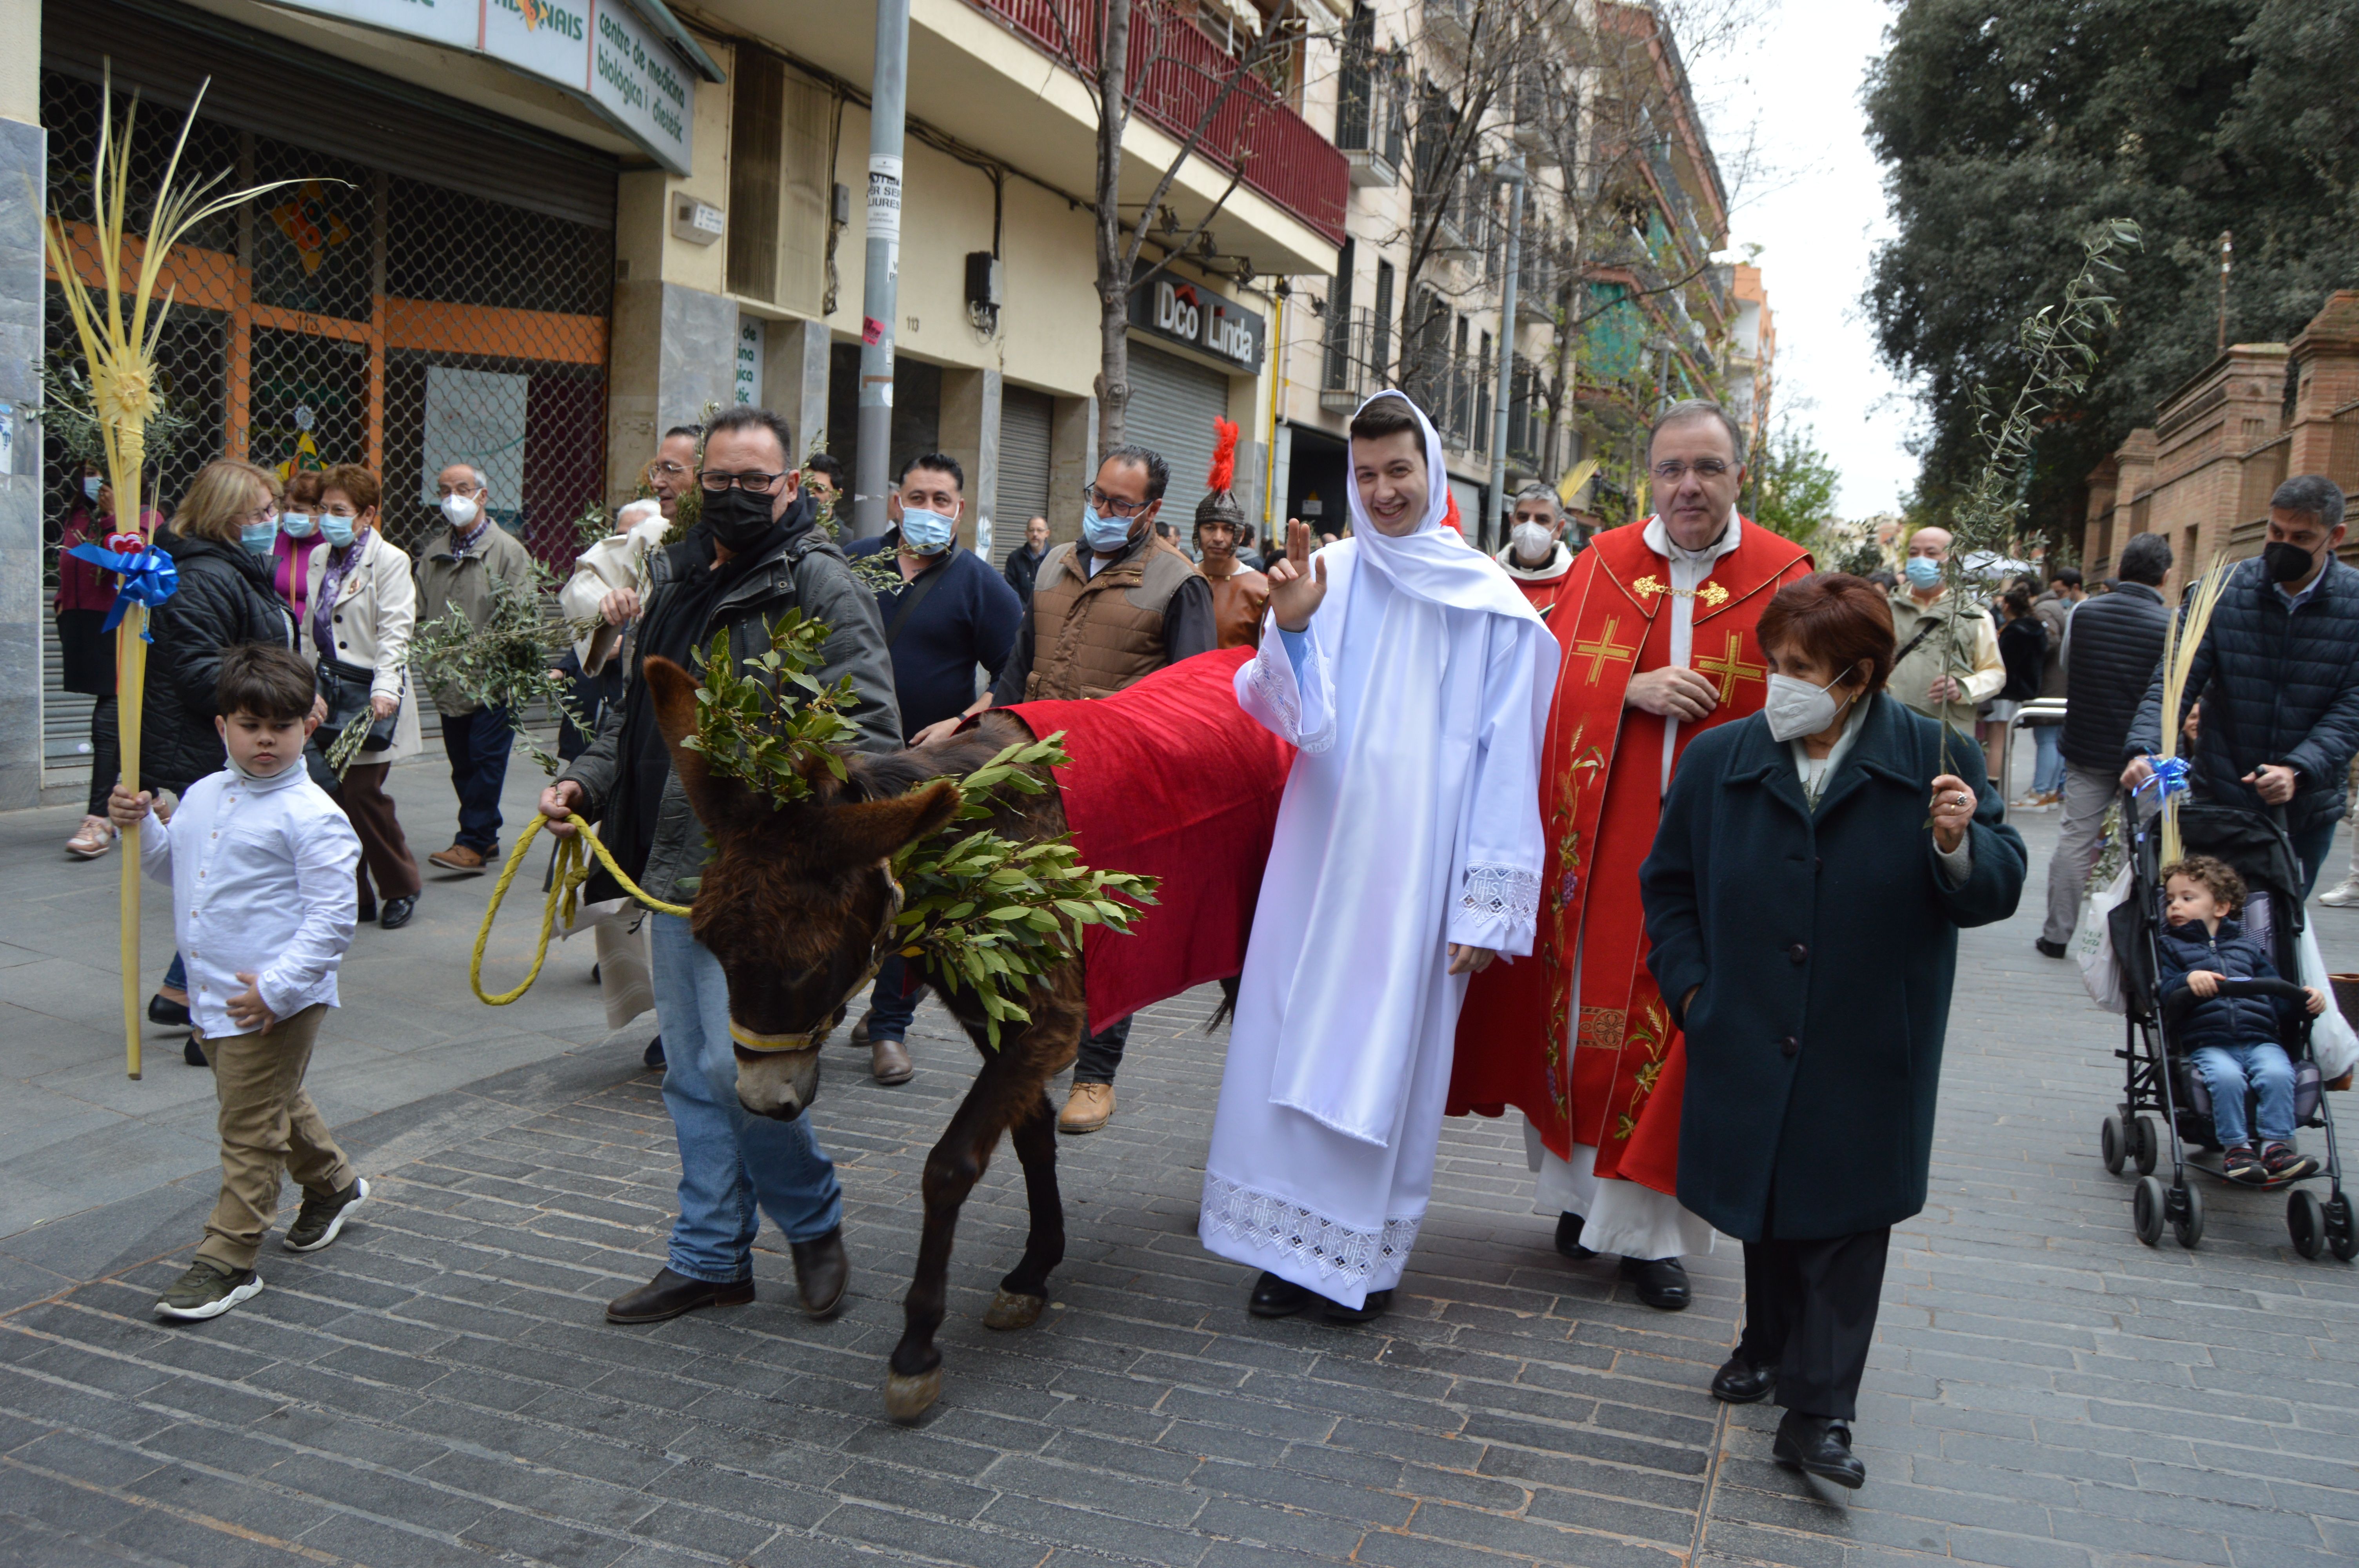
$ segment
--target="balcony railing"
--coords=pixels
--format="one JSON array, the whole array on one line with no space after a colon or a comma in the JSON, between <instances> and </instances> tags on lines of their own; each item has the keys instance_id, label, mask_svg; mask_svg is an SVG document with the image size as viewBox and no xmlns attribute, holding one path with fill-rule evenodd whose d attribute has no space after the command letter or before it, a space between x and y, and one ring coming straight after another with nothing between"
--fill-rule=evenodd
<instances>
[{"instance_id":1,"label":"balcony railing","mask_svg":"<svg viewBox=\"0 0 2359 1568\"><path fill-rule=\"evenodd\" d=\"M1266 82L1248 72L1221 103L1198 146L1198 155L1223 170L1242 170L1242 180L1335 243L1341 243L1351 175L1343 154L1281 101ZM1239 65L1188 20L1147 2L1134 7L1127 54L1136 112L1182 141L1192 133ZM1071 69L1093 75L1098 63L1093 6L1081 0L972 0L978 8L999 19Z\"/></svg>"},{"instance_id":2,"label":"balcony railing","mask_svg":"<svg viewBox=\"0 0 2359 1568\"><path fill-rule=\"evenodd\" d=\"M1380 367L1374 365L1374 318L1371 309L1364 308L1330 315L1325 323L1324 357L1319 405L1326 412L1350 413L1383 384Z\"/></svg>"},{"instance_id":3,"label":"balcony railing","mask_svg":"<svg viewBox=\"0 0 2359 1568\"><path fill-rule=\"evenodd\" d=\"M1417 356L1405 368L1403 389L1427 411L1449 449L1480 453L1490 449L1489 425L1493 391L1491 381L1495 369L1488 355L1447 352Z\"/></svg>"}]
</instances>

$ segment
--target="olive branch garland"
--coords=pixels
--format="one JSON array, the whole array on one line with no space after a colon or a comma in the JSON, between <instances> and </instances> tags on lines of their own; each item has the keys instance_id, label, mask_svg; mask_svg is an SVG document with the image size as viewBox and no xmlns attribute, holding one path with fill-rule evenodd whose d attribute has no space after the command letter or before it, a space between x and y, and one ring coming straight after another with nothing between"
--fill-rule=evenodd
<instances>
[{"instance_id":1,"label":"olive branch garland","mask_svg":"<svg viewBox=\"0 0 2359 1568\"><path fill-rule=\"evenodd\" d=\"M896 922L899 955L921 962L946 990L971 989L984 1011L988 1043L996 1049L1004 1025L1028 1023L1031 1012L1016 999L1035 981L1078 950L1090 925L1125 935L1139 907L1155 904L1153 877L1096 870L1082 864L1070 833L1020 844L986 827L961 832L958 826L990 816L995 792L1043 795L1049 787L1033 770L1061 767L1068 760L1060 733L1011 746L954 783L961 803L948 824L896 852L889 864L906 900ZM790 610L772 623L770 649L733 665L724 631L701 656L696 732L680 742L704 755L711 769L783 806L810 797L813 787L806 769L821 766L841 781L848 773L835 745L849 729L842 715L855 700L848 676L829 687L810 675L832 629Z\"/></svg>"}]
</instances>

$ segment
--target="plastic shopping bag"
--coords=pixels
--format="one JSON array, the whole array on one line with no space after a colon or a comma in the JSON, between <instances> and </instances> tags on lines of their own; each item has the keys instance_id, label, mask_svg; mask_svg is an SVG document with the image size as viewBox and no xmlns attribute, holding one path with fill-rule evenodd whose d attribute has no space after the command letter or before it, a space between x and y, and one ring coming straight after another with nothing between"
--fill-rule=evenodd
<instances>
[{"instance_id":1,"label":"plastic shopping bag","mask_svg":"<svg viewBox=\"0 0 2359 1568\"><path fill-rule=\"evenodd\" d=\"M2119 962L2110 934L2110 915L2132 895L2132 871L2125 865L2109 884L2086 893L2069 950L2079 967L2086 991L2099 1006L2115 1014L2125 1013L2127 1007Z\"/></svg>"},{"instance_id":2,"label":"plastic shopping bag","mask_svg":"<svg viewBox=\"0 0 2359 1568\"><path fill-rule=\"evenodd\" d=\"M2322 1078L2330 1083L2351 1071L2359 1061L2359 1035L2339 1010L2336 989L2326 968L2311 925L2305 924L2299 941L2299 983L2321 989L2328 998L2327 1009L2313 1021L2310 1038L2311 1053Z\"/></svg>"}]
</instances>

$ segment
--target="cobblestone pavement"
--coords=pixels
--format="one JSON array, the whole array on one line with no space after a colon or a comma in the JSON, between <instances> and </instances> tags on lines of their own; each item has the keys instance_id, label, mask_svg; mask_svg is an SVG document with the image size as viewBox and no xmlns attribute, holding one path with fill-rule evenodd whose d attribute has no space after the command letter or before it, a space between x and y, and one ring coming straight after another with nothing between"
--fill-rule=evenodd
<instances>
[{"instance_id":1,"label":"cobblestone pavement","mask_svg":"<svg viewBox=\"0 0 2359 1568\"><path fill-rule=\"evenodd\" d=\"M380 1195L332 1249L307 1259L265 1251L266 1293L210 1325L160 1328L148 1304L187 1256L206 1196L183 1188L59 1222L8 1243L13 1253L76 1283L0 1317L0 1563L759 1564L808 1568L875 1559L961 1564L2302 1564L2359 1558L2359 1282L2351 1268L2292 1254L2277 1201L2215 1190L2201 1249L2143 1249L2128 1232L2127 1184L2104 1174L2093 1136L2116 1076L2109 1022L2086 1006L2068 968L2030 953L2046 829L2038 821L2027 914L1966 940L1929 1210L1897 1233L1858 1433L1872 1478L1857 1495L1825 1490L1767 1462L1775 1410L1715 1408L1703 1385L1734 1338L1739 1295L1734 1249L1695 1260L1696 1305L1668 1316L1636 1304L1607 1260L1567 1265L1529 1206L1514 1122L1450 1123L1436 1206L1393 1314L1359 1330L1247 1317L1245 1271L1202 1253L1192 1223L1220 1054L1201 994L1158 1009L1137 1030L1111 1130L1061 1144L1072 1243L1041 1323L1012 1336L982 1329L983 1306L1021 1245L1021 1178L1005 1152L968 1206L953 1270L942 1403L915 1430L884 1422L879 1391L917 1237L919 1167L973 1060L928 1008L912 1084L883 1089L835 1050L815 1118L846 1184L854 1294L837 1322L802 1320L783 1249L758 1254L759 1303L635 1331L604 1325L600 1304L657 1267L677 1168L656 1080L585 1047L349 1126ZM2359 947L2359 912L2320 911L2331 960Z\"/></svg>"}]
</instances>

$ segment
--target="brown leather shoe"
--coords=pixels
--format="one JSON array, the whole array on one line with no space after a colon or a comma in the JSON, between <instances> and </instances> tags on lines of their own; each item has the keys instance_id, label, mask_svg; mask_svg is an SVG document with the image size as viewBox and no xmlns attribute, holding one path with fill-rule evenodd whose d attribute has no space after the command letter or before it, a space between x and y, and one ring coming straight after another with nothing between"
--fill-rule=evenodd
<instances>
[{"instance_id":1,"label":"brown leather shoe","mask_svg":"<svg viewBox=\"0 0 2359 1568\"><path fill-rule=\"evenodd\" d=\"M790 1242L790 1251L802 1306L807 1314L815 1319L829 1317L839 1306L848 1287L849 1266L840 1226L810 1242Z\"/></svg>"},{"instance_id":2,"label":"brown leather shoe","mask_svg":"<svg viewBox=\"0 0 2359 1568\"><path fill-rule=\"evenodd\" d=\"M480 874L486 867L487 856L469 846L454 843L451 848L429 856L429 863L448 871Z\"/></svg>"},{"instance_id":3,"label":"brown leather shoe","mask_svg":"<svg viewBox=\"0 0 2359 1568\"><path fill-rule=\"evenodd\" d=\"M724 1283L715 1283L694 1279L664 1266L648 1284L611 1301L605 1312L608 1322L637 1325L668 1321L701 1307L747 1304L756 1299L756 1286L751 1279Z\"/></svg>"},{"instance_id":4,"label":"brown leather shoe","mask_svg":"<svg viewBox=\"0 0 2359 1568\"><path fill-rule=\"evenodd\" d=\"M1058 1130L1070 1134L1085 1134L1100 1130L1111 1119L1115 1105L1114 1090L1110 1084L1092 1083L1076 1083L1072 1087L1067 1102L1058 1118Z\"/></svg>"},{"instance_id":5,"label":"brown leather shoe","mask_svg":"<svg viewBox=\"0 0 2359 1568\"><path fill-rule=\"evenodd\" d=\"M870 1040L873 1076L881 1085L892 1086L908 1082L914 1076L914 1066L902 1041L887 1038Z\"/></svg>"}]
</instances>

